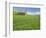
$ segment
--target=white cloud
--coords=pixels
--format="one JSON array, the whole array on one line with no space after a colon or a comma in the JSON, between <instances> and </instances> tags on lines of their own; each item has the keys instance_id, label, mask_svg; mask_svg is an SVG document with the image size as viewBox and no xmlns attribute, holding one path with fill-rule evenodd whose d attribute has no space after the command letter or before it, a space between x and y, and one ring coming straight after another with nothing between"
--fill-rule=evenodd
<instances>
[{"instance_id":1,"label":"white cloud","mask_svg":"<svg viewBox=\"0 0 46 38\"><path fill-rule=\"evenodd\" d=\"M41 13L39 12L33 13L29 12L26 13L29 15L39 15Z\"/></svg>"}]
</instances>

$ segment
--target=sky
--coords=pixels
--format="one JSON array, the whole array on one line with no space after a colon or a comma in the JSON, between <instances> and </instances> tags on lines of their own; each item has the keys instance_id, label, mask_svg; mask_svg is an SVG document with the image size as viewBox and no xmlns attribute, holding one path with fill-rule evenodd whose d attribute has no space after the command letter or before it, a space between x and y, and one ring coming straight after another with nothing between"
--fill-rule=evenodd
<instances>
[{"instance_id":1,"label":"sky","mask_svg":"<svg viewBox=\"0 0 46 38\"><path fill-rule=\"evenodd\" d=\"M23 12L35 13L38 12L39 13L40 12L40 8L28 7L13 7L14 11L18 11Z\"/></svg>"}]
</instances>

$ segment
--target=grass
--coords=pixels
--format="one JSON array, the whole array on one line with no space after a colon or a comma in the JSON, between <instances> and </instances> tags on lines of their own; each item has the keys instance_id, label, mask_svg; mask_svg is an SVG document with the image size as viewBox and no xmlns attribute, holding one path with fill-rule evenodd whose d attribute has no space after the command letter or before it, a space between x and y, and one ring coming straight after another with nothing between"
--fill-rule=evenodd
<instances>
[{"instance_id":1,"label":"grass","mask_svg":"<svg viewBox=\"0 0 46 38\"><path fill-rule=\"evenodd\" d=\"M40 16L36 16L32 15L28 16L27 14L27 16L21 15L13 15L13 31L20 30L39 30L40 28Z\"/></svg>"}]
</instances>

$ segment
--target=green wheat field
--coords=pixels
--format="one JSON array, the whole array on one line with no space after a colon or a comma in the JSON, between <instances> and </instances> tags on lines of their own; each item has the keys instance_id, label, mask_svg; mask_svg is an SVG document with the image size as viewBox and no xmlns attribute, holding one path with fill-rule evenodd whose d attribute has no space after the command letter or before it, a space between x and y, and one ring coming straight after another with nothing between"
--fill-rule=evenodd
<instances>
[{"instance_id":1,"label":"green wheat field","mask_svg":"<svg viewBox=\"0 0 46 38\"><path fill-rule=\"evenodd\" d=\"M40 30L40 15L25 15L27 16L23 15L17 15L13 14L13 31L17 31L20 30L18 31L23 30Z\"/></svg>"}]
</instances>

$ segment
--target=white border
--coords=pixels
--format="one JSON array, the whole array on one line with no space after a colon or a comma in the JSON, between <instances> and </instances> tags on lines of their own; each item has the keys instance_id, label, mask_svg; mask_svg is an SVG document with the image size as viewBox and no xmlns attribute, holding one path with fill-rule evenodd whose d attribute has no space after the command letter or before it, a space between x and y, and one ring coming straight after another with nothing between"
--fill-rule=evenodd
<instances>
[{"instance_id":1,"label":"white border","mask_svg":"<svg viewBox=\"0 0 46 38\"><path fill-rule=\"evenodd\" d=\"M10 8L10 10L8 11L8 15L10 14L10 16L7 16L8 17L8 20L7 21L8 24L7 24L8 28L9 28L9 26L8 25L10 24L10 30L9 29L7 29L8 32L7 32L7 35L9 36L9 33L10 33L10 36L14 37L13 36L19 38L19 37L23 37L23 38L27 36L28 38L30 36L32 37L32 36L42 35L44 31L44 35L46 31L45 31L45 19L43 17L45 16L45 9L44 6L41 5L23 5L21 4L21 5L19 5L15 3L15 4L10 4L10 7L8 7L8 10ZM12 13L13 11L12 9L13 9L14 5L15 7L36 7L36 8L38 7L38 8L41 8L41 13L40 13L40 25L41 25L41 30L29 30L29 31L15 31L14 33L13 30L12 30L13 28L12 28L13 26L12 26L13 25L13 17L12 14L14 14ZM10 20L10 23L9 22L8 20ZM11 11L9 12L9 11ZM11 17L9 18L9 17ZM24 36L24 37L23 36Z\"/></svg>"}]
</instances>

